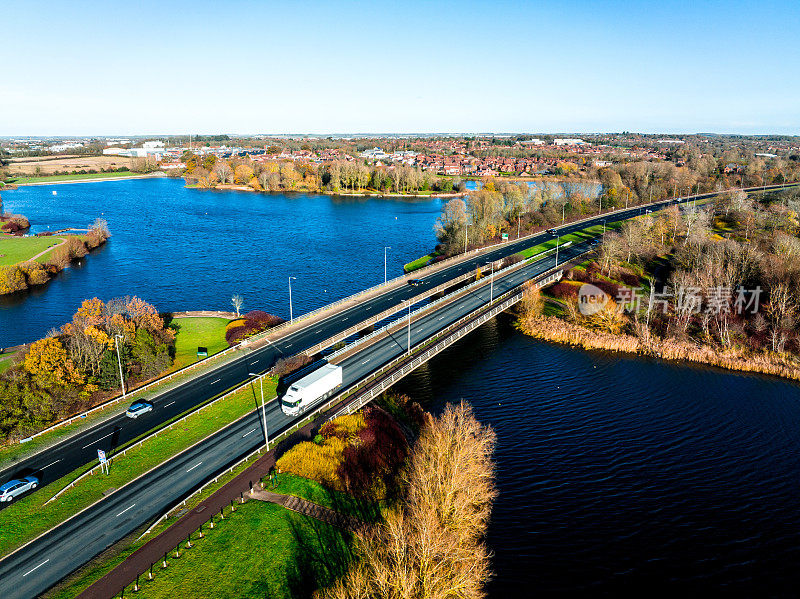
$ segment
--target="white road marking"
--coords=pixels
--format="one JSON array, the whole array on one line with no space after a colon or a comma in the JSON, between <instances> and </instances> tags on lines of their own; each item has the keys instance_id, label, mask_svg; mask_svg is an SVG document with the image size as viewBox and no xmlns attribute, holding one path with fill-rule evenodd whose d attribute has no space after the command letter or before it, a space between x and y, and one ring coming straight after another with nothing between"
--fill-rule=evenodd
<instances>
[{"instance_id":1,"label":"white road marking","mask_svg":"<svg viewBox=\"0 0 800 599\"><path fill-rule=\"evenodd\" d=\"M201 461L186 471L187 473L194 469L203 463Z\"/></svg>"},{"instance_id":2,"label":"white road marking","mask_svg":"<svg viewBox=\"0 0 800 599\"><path fill-rule=\"evenodd\" d=\"M286 344L285 347L288 348L292 346L292 344Z\"/></svg>"},{"instance_id":3,"label":"white road marking","mask_svg":"<svg viewBox=\"0 0 800 599\"><path fill-rule=\"evenodd\" d=\"M442 320L446 317L443 316L438 319L438 320Z\"/></svg>"},{"instance_id":4,"label":"white road marking","mask_svg":"<svg viewBox=\"0 0 800 599\"><path fill-rule=\"evenodd\" d=\"M243 438L247 436L256 430L255 428L253 429L252 429L243 435L242 436Z\"/></svg>"},{"instance_id":5,"label":"white road marking","mask_svg":"<svg viewBox=\"0 0 800 599\"><path fill-rule=\"evenodd\" d=\"M47 465L40 469L42 469L43 470L62 460L59 459Z\"/></svg>"},{"instance_id":6,"label":"white road marking","mask_svg":"<svg viewBox=\"0 0 800 599\"><path fill-rule=\"evenodd\" d=\"M222 379L217 379L213 381L209 384L213 384L212 385L220 381Z\"/></svg>"},{"instance_id":7,"label":"white road marking","mask_svg":"<svg viewBox=\"0 0 800 599\"><path fill-rule=\"evenodd\" d=\"M23 577L24 577L31 573L46 563L50 561L49 558L44 561L30 570L24 574L23 573Z\"/></svg>"},{"instance_id":8,"label":"white road marking","mask_svg":"<svg viewBox=\"0 0 800 599\"><path fill-rule=\"evenodd\" d=\"M369 358L363 362L362 361L362 365L367 363L372 359L370 358Z\"/></svg>"},{"instance_id":9,"label":"white road marking","mask_svg":"<svg viewBox=\"0 0 800 599\"><path fill-rule=\"evenodd\" d=\"M259 362L261 360L256 360L252 362L251 361L250 365L253 365Z\"/></svg>"},{"instance_id":10,"label":"white road marking","mask_svg":"<svg viewBox=\"0 0 800 599\"><path fill-rule=\"evenodd\" d=\"M318 333L322 331L322 330L323 329L320 329L314 332Z\"/></svg>"},{"instance_id":11,"label":"white road marking","mask_svg":"<svg viewBox=\"0 0 800 599\"><path fill-rule=\"evenodd\" d=\"M96 443L112 435L114 433L112 432L100 438L95 441L91 442L88 444L82 447L83 448L85 448L95 444Z\"/></svg>"},{"instance_id":12,"label":"white road marking","mask_svg":"<svg viewBox=\"0 0 800 599\"><path fill-rule=\"evenodd\" d=\"M134 504L133 504L127 508L116 515L115 517L118 517L134 507L136 505Z\"/></svg>"},{"instance_id":13,"label":"white road marking","mask_svg":"<svg viewBox=\"0 0 800 599\"><path fill-rule=\"evenodd\" d=\"M162 407L167 407L174 404L176 402L174 401L173 401L169 403Z\"/></svg>"}]
</instances>

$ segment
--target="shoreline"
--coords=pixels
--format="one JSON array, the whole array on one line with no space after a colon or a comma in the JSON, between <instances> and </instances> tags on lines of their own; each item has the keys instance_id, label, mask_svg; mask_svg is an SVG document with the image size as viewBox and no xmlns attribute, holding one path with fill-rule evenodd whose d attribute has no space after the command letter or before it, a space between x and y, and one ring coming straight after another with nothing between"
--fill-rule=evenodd
<instances>
[{"instance_id":1,"label":"shoreline","mask_svg":"<svg viewBox=\"0 0 800 599\"><path fill-rule=\"evenodd\" d=\"M339 192L325 191L291 190L268 191L252 189L252 187L240 185L219 185L208 188L204 188L192 185L184 185L188 189L197 189L211 191L237 191L268 194L279 194L300 193L310 195L323 195L347 197L367 197L390 198L446 198L465 197L470 191L460 192L421 194L385 193L377 192Z\"/></svg>"},{"instance_id":2,"label":"shoreline","mask_svg":"<svg viewBox=\"0 0 800 599\"><path fill-rule=\"evenodd\" d=\"M649 344L629 334L616 334L595 330L572 323L555 316L540 316L532 317L518 316L514 326L522 333L532 338L586 350L600 350L654 358L665 361L716 367L729 371L774 376L787 380L800 381L800 364L791 362L777 355L747 353L734 348L720 352L709 345L699 345L690 342L656 338L651 339Z\"/></svg>"}]
</instances>

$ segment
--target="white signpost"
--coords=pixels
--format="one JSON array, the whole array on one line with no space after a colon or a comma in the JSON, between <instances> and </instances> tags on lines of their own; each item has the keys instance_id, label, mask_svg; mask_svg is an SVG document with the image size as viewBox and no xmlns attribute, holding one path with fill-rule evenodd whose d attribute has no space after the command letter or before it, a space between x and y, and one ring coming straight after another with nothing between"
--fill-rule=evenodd
<instances>
[{"instance_id":1,"label":"white signpost","mask_svg":"<svg viewBox=\"0 0 800 599\"><path fill-rule=\"evenodd\" d=\"M100 464L105 466L105 471L107 475L108 473L108 462L106 456L105 451L98 449L97 451Z\"/></svg>"}]
</instances>

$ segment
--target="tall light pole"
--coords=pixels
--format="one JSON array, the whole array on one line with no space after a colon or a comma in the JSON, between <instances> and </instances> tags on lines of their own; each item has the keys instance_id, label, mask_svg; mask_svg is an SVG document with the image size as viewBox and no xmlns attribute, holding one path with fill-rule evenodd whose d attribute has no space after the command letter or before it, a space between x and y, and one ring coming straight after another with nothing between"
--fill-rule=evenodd
<instances>
[{"instance_id":1,"label":"tall light pole","mask_svg":"<svg viewBox=\"0 0 800 599\"><path fill-rule=\"evenodd\" d=\"M288 277L289 293L289 300L290 320L290 324L292 323L293 319L292 295L292 287L291 282L294 278L295 281L297 277L291 276Z\"/></svg>"},{"instance_id":2,"label":"tall light pole","mask_svg":"<svg viewBox=\"0 0 800 599\"><path fill-rule=\"evenodd\" d=\"M260 384L261 395L262 409L262 414L266 449L268 452L269 448L268 433L266 417L264 396L263 387L263 375L253 373L249 373L250 376L258 377Z\"/></svg>"},{"instance_id":3,"label":"tall light pole","mask_svg":"<svg viewBox=\"0 0 800 599\"><path fill-rule=\"evenodd\" d=\"M386 285L387 281L387 250L391 249L392 248L388 246L384 246L384 282Z\"/></svg>"},{"instance_id":4,"label":"tall light pole","mask_svg":"<svg viewBox=\"0 0 800 599\"><path fill-rule=\"evenodd\" d=\"M562 226L564 225L565 217L565 209L566 203L565 203L563 204L562 205Z\"/></svg>"},{"instance_id":5,"label":"tall light pole","mask_svg":"<svg viewBox=\"0 0 800 599\"><path fill-rule=\"evenodd\" d=\"M118 342L120 338L125 338L120 334L115 334L115 345L117 353L118 359L119 370L121 387L123 398L124 400L126 397L126 391L124 383L122 366L121 363L121 359Z\"/></svg>"},{"instance_id":6,"label":"tall light pole","mask_svg":"<svg viewBox=\"0 0 800 599\"><path fill-rule=\"evenodd\" d=\"M465 247L464 251L465 255L467 251L468 239L468 228L471 224L469 222L465 222Z\"/></svg>"},{"instance_id":7,"label":"tall light pole","mask_svg":"<svg viewBox=\"0 0 800 599\"><path fill-rule=\"evenodd\" d=\"M626 188L626 197L625 206L626 210L628 208L629 194L629 189Z\"/></svg>"},{"instance_id":8,"label":"tall light pole","mask_svg":"<svg viewBox=\"0 0 800 599\"><path fill-rule=\"evenodd\" d=\"M606 228L606 220L603 220L603 236L605 236Z\"/></svg>"},{"instance_id":9,"label":"tall light pole","mask_svg":"<svg viewBox=\"0 0 800 599\"><path fill-rule=\"evenodd\" d=\"M518 213L517 221L518 219L518 224L517 239L519 239L520 235L520 216Z\"/></svg>"}]
</instances>

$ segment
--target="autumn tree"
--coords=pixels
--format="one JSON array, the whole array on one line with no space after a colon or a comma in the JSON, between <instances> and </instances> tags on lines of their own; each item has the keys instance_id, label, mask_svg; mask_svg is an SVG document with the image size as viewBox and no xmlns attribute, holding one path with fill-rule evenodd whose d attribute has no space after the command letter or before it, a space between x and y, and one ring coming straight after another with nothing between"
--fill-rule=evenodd
<instances>
[{"instance_id":1,"label":"autumn tree","mask_svg":"<svg viewBox=\"0 0 800 599\"><path fill-rule=\"evenodd\" d=\"M423 428L403 477L406 492L400 507L389 511L384 522L362 535L357 542L357 558L347 575L323 593L325 597L336 599L414 599L477 598L485 596L484 586L491 576L489 552L483 540L496 493L491 459L495 443L495 435L491 428L481 425L475 418L469 405L463 402L458 405L447 405L440 418L430 418Z\"/></svg>"}]
</instances>

